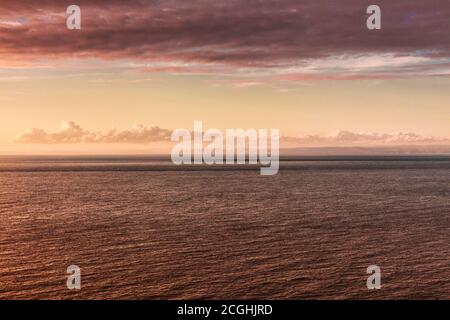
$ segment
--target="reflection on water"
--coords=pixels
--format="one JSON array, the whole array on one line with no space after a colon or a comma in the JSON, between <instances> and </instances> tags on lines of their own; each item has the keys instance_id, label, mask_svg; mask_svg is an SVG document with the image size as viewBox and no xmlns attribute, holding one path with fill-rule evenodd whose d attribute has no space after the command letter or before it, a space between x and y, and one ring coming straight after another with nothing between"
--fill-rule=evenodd
<instances>
[{"instance_id":1,"label":"reflection on water","mask_svg":"<svg viewBox=\"0 0 450 320\"><path fill-rule=\"evenodd\" d=\"M450 298L450 161L437 160L403 161L296 161L283 162L279 176L261 177L259 171L224 168L198 167L194 170L175 168L163 160L149 162L142 159L34 159L28 160L7 158L0 161L0 298L85 298L90 299L113 298L162 299L201 298L228 299L251 298L259 299L346 298ZM374 263L382 269L382 290L369 292L366 287L366 268ZM82 269L82 291L69 291L66 287L66 268L74 263Z\"/></svg>"}]
</instances>

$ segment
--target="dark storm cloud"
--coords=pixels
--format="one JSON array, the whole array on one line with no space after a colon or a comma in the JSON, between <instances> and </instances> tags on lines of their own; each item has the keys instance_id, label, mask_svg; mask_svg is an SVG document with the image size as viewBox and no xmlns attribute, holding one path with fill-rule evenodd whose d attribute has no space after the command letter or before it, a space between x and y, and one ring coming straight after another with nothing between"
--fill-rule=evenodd
<instances>
[{"instance_id":1,"label":"dark storm cloud","mask_svg":"<svg viewBox=\"0 0 450 320\"><path fill-rule=\"evenodd\" d=\"M380 54L389 54L394 57L422 57L439 60L444 66L450 57L450 2L446 0L420 1L416 0L380 1L350 0L343 1L319 0L280 0L276 1L248 0L192 0L104 1L96 0L64 1L29 1L17 0L0 4L0 54L8 61L30 61L36 59L55 59L75 57L109 59L120 59L149 64L155 61L170 63L174 61L201 66L204 72L204 65L222 65L232 70L249 67L270 70L302 65L301 61L341 56L364 56ZM65 10L69 4L78 4L82 10L82 31L68 31L65 26ZM366 28L366 8L371 4L378 4L382 10L382 30L371 31ZM164 71L166 67L148 65L147 71ZM422 64L413 68L437 68L432 65ZM385 74L385 70L375 70L376 73ZM409 72L403 66L399 71ZM177 66L168 66L167 71ZM190 71L196 67L189 66Z\"/></svg>"}]
</instances>

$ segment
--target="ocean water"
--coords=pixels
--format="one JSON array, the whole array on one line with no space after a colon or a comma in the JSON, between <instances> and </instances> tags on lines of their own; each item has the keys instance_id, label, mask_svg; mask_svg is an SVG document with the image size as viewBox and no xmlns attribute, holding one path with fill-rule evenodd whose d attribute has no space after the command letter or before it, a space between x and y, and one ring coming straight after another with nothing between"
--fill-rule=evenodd
<instances>
[{"instance_id":1,"label":"ocean water","mask_svg":"<svg viewBox=\"0 0 450 320\"><path fill-rule=\"evenodd\" d=\"M128 158L2 157L0 161L0 299L343 299L450 299L450 159L444 157L316 158L283 161L278 176L262 176L252 167L174 167L164 159ZM81 267L82 289L77 291L68 290L66 269L70 264ZM381 290L368 290L366 268L377 264L381 269Z\"/></svg>"}]
</instances>

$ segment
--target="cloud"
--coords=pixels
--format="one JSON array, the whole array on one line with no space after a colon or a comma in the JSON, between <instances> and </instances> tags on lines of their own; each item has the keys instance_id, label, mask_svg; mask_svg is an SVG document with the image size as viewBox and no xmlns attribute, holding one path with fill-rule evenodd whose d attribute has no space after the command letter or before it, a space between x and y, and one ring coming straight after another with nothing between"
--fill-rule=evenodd
<instances>
[{"instance_id":1,"label":"cloud","mask_svg":"<svg viewBox=\"0 0 450 320\"><path fill-rule=\"evenodd\" d=\"M317 135L304 135L296 137L286 137L282 139L287 143L302 146L314 145L327 146L352 146L359 145L363 146L378 145L399 145L422 144L426 145L431 144L450 144L450 139L437 137L418 135L420 134L409 132L383 133L359 132L355 132L343 130L338 130L333 133L325 136Z\"/></svg>"},{"instance_id":2,"label":"cloud","mask_svg":"<svg viewBox=\"0 0 450 320\"><path fill-rule=\"evenodd\" d=\"M50 133L44 130L35 128L29 130L22 134L16 141L17 143L32 144L69 144L90 143L95 144L104 143L109 144L113 143L136 144L145 144L155 142L170 142L172 131L167 129L163 129L157 126L148 127L143 125L136 125L127 130L91 131L83 129L81 126L72 121L64 121L60 129L56 132ZM450 145L450 139L419 135L411 132L383 133L357 132L342 130L338 130L330 135L323 136L319 135L305 135L294 137L285 136L281 138L282 144L295 147L302 146L371 146L376 145L387 146L410 145L431 145L435 144Z\"/></svg>"},{"instance_id":3,"label":"cloud","mask_svg":"<svg viewBox=\"0 0 450 320\"><path fill-rule=\"evenodd\" d=\"M19 21L12 21L4 20L0 20L0 26L5 27L5 26L8 27L18 27L24 25Z\"/></svg>"},{"instance_id":4,"label":"cloud","mask_svg":"<svg viewBox=\"0 0 450 320\"><path fill-rule=\"evenodd\" d=\"M171 131L154 126L148 127L141 125L136 125L128 130L118 130L114 129L103 132L97 131L97 132L85 130L73 121L64 121L59 131L53 133L49 133L41 129L34 128L27 131L18 138L15 142L29 144L66 144L89 143L117 143L140 144L155 142L166 141L170 140Z\"/></svg>"},{"instance_id":5,"label":"cloud","mask_svg":"<svg viewBox=\"0 0 450 320\"><path fill-rule=\"evenodd\" d=\"M265 0L213 0L121 0L78 0L77 4L82 8L82 31L68 31L65 26L65 7L59 0L44 0L40 1L16 0L2 4L0 11L0 51L0 55L8 58L0 64L48 59L55 60L72 58L109 60L119 63L133 61L149 72L203 73L228 72L286 75L288 80L300 80L384 78L423 75L441 75L440 70L450 68L450 38L448 34L450 23L450 2L446 0L421 1L417 0L380 0L376 2L382 8L382 30L370 31L366 28L366 8L373 2L366 0L348 0L344 3L332 0Z\"/></svg>"}]
</instances>

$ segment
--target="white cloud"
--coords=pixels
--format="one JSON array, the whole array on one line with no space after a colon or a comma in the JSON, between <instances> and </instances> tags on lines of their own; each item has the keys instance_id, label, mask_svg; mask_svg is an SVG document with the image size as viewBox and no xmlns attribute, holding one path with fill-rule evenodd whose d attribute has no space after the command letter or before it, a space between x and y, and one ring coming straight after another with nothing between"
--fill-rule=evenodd
<instances>
[{"instance_id":1,"label":"white cloud","mask_svg":"<svg viewBox=\"0 0 450 320\"><path fill-rule=\"evenodd\" d=\"M12 27L18 27L23 25L24 24L19 21L14 21L4 20L0 20L0 24L1 26Z\"/></svg>"},{"instance_id":2,"label":"white cloud","mask_svg":"<svg viewBox=\"0 0 450 320\"><path fill-rule=\"evenodd\" d=\"M57 131L52 133L41 129L34 128L27 131L18 138L15 142L27 144L56 144L103 143L144 144L154 142L169 142L172 131L155 126L134 125L132 128L125 130L112 129L107 131L90 131L84 129L73 121L63 121L61 128ZM344 130L338 130L328 135L303 135L295 137L285 136L281 138L282 145L293 147L312 146L389 146L412 145L450 145L450 139L422 135L411 132L381 133L367 132L355 132Z\"/></svg>"},{"instance_id":3,"label":"white cloud","mask_svg":"<svg viewBox=\"0 0 450 320\"><path fill-rule=\"evenodd\" d=\"M333 56L322 58L300 60L293 64L279 67L276 71L281 74L327 75L329 76L338 74L343 76L348 75L366 75L375 74L389 76L393 76L392 70L395 69L411 75L445 75L446 73L442 70L444 66L448 66L450 60L447 58L431 58L419 56L401 56L390 53L383 54L351 55Z\"/></svg>"},{"instance_id":4,"label":"white cloud","mask_svg":"<svg viewBox=\"0 0 450 320\"><path fill-rule=\"evenodd\" d=\"M142 125L136 125L127 130L118 130L114 129L107 131L89 131L84 129L72 121L64 121L61 127L57 132L49 133L41 129L34 128L27 131L15 141L19 143L36 144L64 144L87 143L118 143L141 144L162 141L167 141L170 139L171 131L154 126L150 127Z\"/></svg>"},{"instance_id":5,"label":"white cloud","mask_svg":"<svg viewBox=\"0 0 450 320\"><path fill-rule=\"evenodd\" d=\"M366 145L394 145L417 144L450 144L450 139L429 136L425 136L410 132L383 133L363 132L355 132L343 130L338 130L333 133L325 136L317 135L304 135L296 137L288 137L284 138L286 142L301 145L343 146Z\"/></svg>"}]
</instances>

